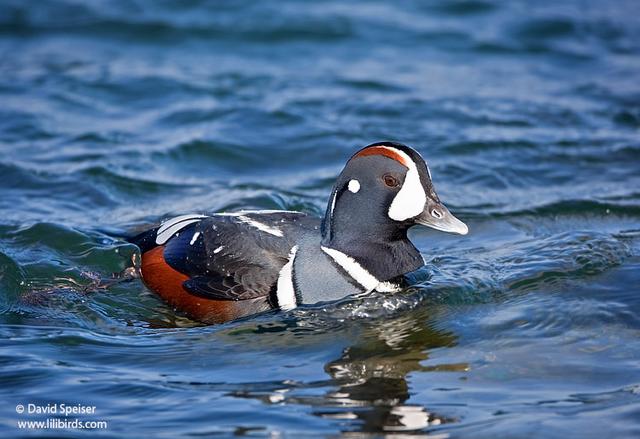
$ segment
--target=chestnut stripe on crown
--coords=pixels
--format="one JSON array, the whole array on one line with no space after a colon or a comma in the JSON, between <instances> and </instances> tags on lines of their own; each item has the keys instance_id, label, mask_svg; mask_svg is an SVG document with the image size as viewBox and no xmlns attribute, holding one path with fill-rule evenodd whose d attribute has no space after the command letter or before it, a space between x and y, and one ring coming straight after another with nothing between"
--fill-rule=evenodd
<instances>
[{"instance_id":1,"label":"chestnut stripe on crown","mask_svg":"<svg viewBox=\"0 0 640 439\"><path fill-rule=\"evenodd\" d=\"M357 153L355 157L361 157L375 155L381 155L395 160L403 165L409 169L410 165L407 161L408 156L407 156L396 149L392 147L382 146L376 146L374 147L367 148Z\"/></svg>"}]
</instances>

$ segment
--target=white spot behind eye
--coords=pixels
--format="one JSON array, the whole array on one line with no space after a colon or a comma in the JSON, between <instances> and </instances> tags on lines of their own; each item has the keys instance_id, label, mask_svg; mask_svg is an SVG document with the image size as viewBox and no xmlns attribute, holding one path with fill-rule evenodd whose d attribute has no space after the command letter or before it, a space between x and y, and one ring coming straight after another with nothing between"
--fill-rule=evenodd
<instances>
[{"instance_id":1,"label":"white spot behind eye","mask_svg":"<svg viewBox=\"0 0 640 439\"><path fill-rule=\"evenodd\" d=\"M349 191L353 193L357 193L360 189L361 186L360 185L359 181L355 179L353 179L349 181L348 187Z\"/></svg>"}]
</instances>

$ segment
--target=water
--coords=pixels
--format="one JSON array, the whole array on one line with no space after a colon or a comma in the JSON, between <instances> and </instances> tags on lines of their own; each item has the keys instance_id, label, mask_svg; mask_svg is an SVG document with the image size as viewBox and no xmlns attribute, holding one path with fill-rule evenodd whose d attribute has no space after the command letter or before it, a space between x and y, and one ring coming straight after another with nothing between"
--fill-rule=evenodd
<instances>
[{"instance_id":1,"label":"water","mask_svg":"<svg viewBox=\"0 0 640 439\"><path fill-rule=\"evenodd\" d=\"M242 435L257 437L546 437L640 437L640 26L637 1L548 1L354 2L46 1L7 1L0 5L0 432L3 437L200 437ZM429 264L412 276L416 286L395 296L380 295L286 313L275 312L219 326L201 326L174 312L136 281L95 288L124 267L135 250L116 236L175 214L249 208L304 210L321 216L334 178L354 149L381 139L395 139L417 147L429 161L441 199L471 227L467 238L417 228L411 235ZM47 415L16 414L16 404L94 404L97 413L79 420L107 420L107 430L18 430L18 420L45 420Z\"/></svg>"}]
</instances>

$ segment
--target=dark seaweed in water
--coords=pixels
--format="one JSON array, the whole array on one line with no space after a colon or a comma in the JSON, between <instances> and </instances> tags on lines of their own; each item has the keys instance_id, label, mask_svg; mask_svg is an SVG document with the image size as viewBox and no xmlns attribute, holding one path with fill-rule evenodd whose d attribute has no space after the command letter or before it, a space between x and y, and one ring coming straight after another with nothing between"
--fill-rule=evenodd
<instances>
[{"instance_id":1,"label":"dark seaweed in water","mask_svg":"<svg viewBox=\"0 0 640 439\"><path fill-rule=\"evenodd\" d=\"M0 337L1 436L195 437L216 435L400 437L640 437L640 26L637 1L508 2L467 0L443 2L281 2L5 1L0 4ZM201 326L172 311L136 281L95 289L98 282L125 268L136 249L112 236L175 214L249 208L282 208L322 214L334 177L354 149L380 139L395 139L417 147L428 158L441 198L470 225L471 235L461 238L419 228L411 232L428 265L412 275L415 286L397 295L378 295L281 313L275 312L215 327ZM78 419L108 421L105 430L19 430L18 421L46 419L46 415L17 414L15 405L56 403L96 405L96 414Z\"/></svg>"}]
</instances>

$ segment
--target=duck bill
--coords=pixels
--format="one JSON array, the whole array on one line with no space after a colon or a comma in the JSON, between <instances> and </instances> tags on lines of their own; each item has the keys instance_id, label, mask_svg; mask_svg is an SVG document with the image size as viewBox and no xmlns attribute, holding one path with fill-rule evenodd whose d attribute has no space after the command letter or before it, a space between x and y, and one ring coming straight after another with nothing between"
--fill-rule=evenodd
<instances>
[{"instance_id":1,"label":"duck bill","mask_svg":"<svg viewBox=\"0 0 640 439\"><path fill-rule=\"evenodd\" d=\"M425 209L419 216L415 218L416 223L435 229L440 231L465 235L468 233L468 228L466 224L454 216L442 203L428 200Z\"/></svg>"}]
</instances>

